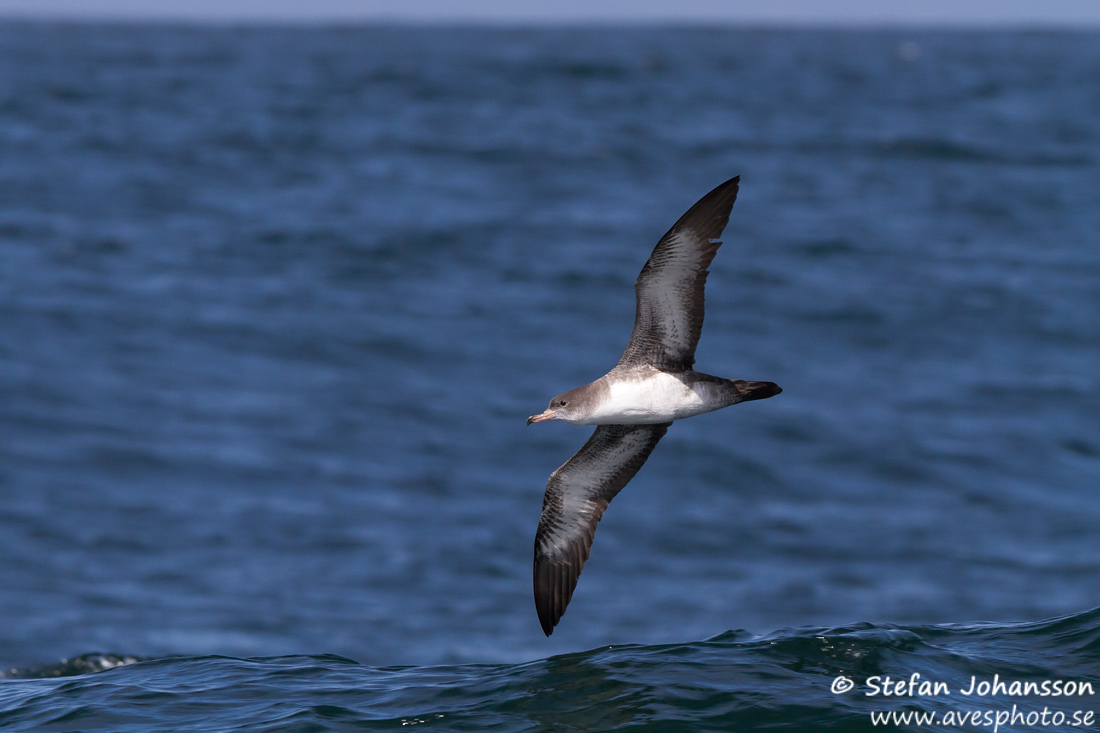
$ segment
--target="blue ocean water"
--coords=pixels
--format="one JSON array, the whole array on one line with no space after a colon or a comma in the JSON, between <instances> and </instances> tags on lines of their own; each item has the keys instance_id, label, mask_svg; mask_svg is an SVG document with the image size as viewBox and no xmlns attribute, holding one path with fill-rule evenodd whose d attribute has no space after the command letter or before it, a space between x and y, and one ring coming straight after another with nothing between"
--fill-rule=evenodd
<instances>
[{"instance_id":1,"label":"blue ocean water","mask_svg":"<svg viewBox=\"0 0 1100 733\"><path fill-rule=\"evenodd\" d=\"M885 700L831 694L836 675L920 674L958 686L971 677L1100 679L1100 552L1100 37L1097 33L635 29L269 28L75 25L0 23L0 619L0 727L18 730L344 730L422 724L458 729L872 729L868 711L910 707L944 712L944 698ZM542 637L531 598L531 546L547 476L588 438L589 428L523 422L553 395L600 376L617 360L633 323L633 280L659 236L705 191L739 173L742 190L710 276L698 367L709 374L779 382L783 395L679 422L605 516L571 607L551 639ZM1059 706L1100 709L1097 698Z\"/></svg>"}]
</instances>

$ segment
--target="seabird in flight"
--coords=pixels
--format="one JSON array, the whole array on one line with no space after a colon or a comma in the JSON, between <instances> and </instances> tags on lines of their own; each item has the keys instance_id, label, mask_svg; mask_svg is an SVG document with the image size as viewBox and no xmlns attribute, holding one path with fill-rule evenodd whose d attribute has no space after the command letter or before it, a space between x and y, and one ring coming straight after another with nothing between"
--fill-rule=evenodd
<instances>
[{"instance_id":1,"label":"seabird in flight","mask_svg":"<svg viewBox=\"0 0 1100 733\"><path fill-rule=\"evenodd\" d=\"M566 610L590 550L597 524L612 499L634 477L672 422L739 403L771 397L782 392L773 382L730 380L693 371L694 357L704 317L704 289L709 267L721 243L718 239L727 224L738 191L739 177L732 178L705 195L660 239L636 281L636 316L633 331L622 357L610 372L594 382L553 397L546 411L528 418L527 423L553 420L598 427L582 448L549 477L535 540L533 580L535 603L542 628L548 637Z\"/></svg>"}]
</instances>

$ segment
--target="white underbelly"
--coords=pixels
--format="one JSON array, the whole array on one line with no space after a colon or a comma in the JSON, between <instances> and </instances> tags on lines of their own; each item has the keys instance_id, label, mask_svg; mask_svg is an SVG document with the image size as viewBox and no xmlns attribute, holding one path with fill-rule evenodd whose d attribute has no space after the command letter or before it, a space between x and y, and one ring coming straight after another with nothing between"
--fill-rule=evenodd
<instances>
[{"instance_id":1,"label":"white underbelly","mask_svg":"<svg viewBox=\"0 0 1100 733\"><path fill-rule=\"evenodd\" d=\"M651 424L668 422L707 412L715 408L707 406L704 394L698 392L671 375L657 372L652 376L645 379L633 379L610 382L608 395L589 420L588 424Z\"/></svg>"}]
</instances>

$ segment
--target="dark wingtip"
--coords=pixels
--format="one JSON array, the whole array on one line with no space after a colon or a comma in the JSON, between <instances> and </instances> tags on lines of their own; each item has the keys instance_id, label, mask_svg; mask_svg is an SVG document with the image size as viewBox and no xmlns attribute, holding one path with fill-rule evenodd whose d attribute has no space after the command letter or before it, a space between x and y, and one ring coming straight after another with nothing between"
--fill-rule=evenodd
<instances>
[{"instance_id":1,"label":"dark wingtip","mask_svg":"<svg viewBox=\"0 0 1100 733\"><path fill-rule=\"evenodd\" d=\"M681 227L685 227L698 233L706 240L713 242L720 236L728 221L739 190L740 176L735 176L712 189L691 207L677 222L671 229L670 233ZM716 252L718 242L713 248Z\"/></svg>"},{"instance_id":2,"label":"dark wingtip","mask_svg":"<svg viewBox=\"0 0 1100 733\"><path fill-rule=\"evenodd\" d=\"M554 625L546 618L544 618L540 613L540 623L546 637L550 637L553 633Z\"/></svg>"},{"instance_id":3,"label":"dark wingtip","mask_svg":"<svg viewBox=\"0 0 1100 733\"><path fill-rule=\"evenodd\" d=\"M711 192L711 194L723 191L727 191L736 194L739 189L740 175L737 175L714 188Z\"/></svg>"},{"instance_id":4,"label":"dark wingtip","mask_svg":"<svg viewBox=\"0 0 1100 733\"><path fill-rule=\"evenodd\" d=\"M553 562L540 562L536 560L534 566L534 594L537 613L542 629L547 637L551 636L554 628L563 615L570 600L577 581L576 575L569 572L569 566Z\"/></svg>"},{"instance_id":5,"label":"dark wingtip","mask_svg":"<svg viewBox=\"0 0 1100 733\"><path fill-rule=\"evenodd\" d=\"M722 183L717 186L703 198L716 195L724 195L728 196L731 194L735 197L739 190L740 175L738 175Z\"/></svg>"},{"instance_id":6,"label":"dark wingtip","mask_svg":"<svg viewBox=\"0 0 1100 733\"><path fill-rule=\"evenodd\" d=\"M550 599L551 592L548 587L544 587L541 594L536 590L536 608L539 621L544 634L548 637L553 633L553 629L560 617L555 618L551 607L552 603ZM542 582L548 586L548 579L544 577ZM536 569L536 575L540 574Z\"/></svg>"},{"instance_id":7,"label":"dark wingtip","mask_svg":"<svg viewBox=\"0 0 1100 733\"><path fill-rule=\"evenodd\" d=\"M554 628L563 616L570 602L588 554L588 544L575 544L566 549L563 555L555 560L542 556L542 562L537 554L534 564L534 597L539 620L543 630L547 637L551 635Z\"/></svg>"},{"instance_id":8,"label":"dark wingtip","mask_svg":"<svg viewBox=\"0 0 1100 733\"><path fill-rule=\"evenodd\" d=\"M543 631L548 638L561 615L555 616L553 609L553 589L555 585L552 578L552 565L548 563L539 563L536 558L534 565L534 597L538 618Z\"/></svg>"}]
</instances>

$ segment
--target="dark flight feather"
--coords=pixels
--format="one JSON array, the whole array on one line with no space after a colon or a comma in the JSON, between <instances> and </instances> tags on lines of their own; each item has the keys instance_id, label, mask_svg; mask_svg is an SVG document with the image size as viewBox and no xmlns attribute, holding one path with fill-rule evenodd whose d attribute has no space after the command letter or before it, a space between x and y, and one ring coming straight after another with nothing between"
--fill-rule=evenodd
<instances>
[{"instance_id":1,"label":"dark flight feather","mask_svg":"<svg viewBox=\"0 0 1100 733\"><path fill-rule=\"evenodd\" d=\"M552 474L548 482L535 541L533 584L536 607L543 630L548 637L567 608L590 550L597 525L611 500L636 475L671 423L648 425L600 425L577 453Z\"/></svg>"},{"instance_id":2,"label":"dark flight feather","mask_svg":"<svg viewBox=\"0 0 1100 733\"><path fill-rule=\"evenodd\" d=\"M739 175L718 186L693 205L660 240L636 280L636 318L629 342L617 366L627 368L648 364L667 370L691 370L704 319L704 292L709 266L722 242L717 241L726 226L739 189Z\"/></svg>"}]
</instances>

